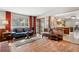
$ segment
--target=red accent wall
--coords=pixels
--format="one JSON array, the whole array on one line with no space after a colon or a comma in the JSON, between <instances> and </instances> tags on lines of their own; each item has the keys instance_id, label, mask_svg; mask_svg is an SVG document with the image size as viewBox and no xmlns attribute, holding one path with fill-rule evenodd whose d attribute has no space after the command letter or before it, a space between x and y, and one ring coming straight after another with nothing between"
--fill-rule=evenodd
<instances>
[{"instance_id":1,"label":"red accent wall","mask_svg":"<svg viewBox=\"0 0 79 59\"><path fill-rule=\"evenodd\" d=\"M31 31L32 28L32 16L29 16L29 25Z\"/></svg>"},{"instance_id":2,"label":"red accent wall","mask_svg":"<svg viewBox=\"0 0 79 59\"><path fill-rule=\"evenodd\" d=\"M5 18L8 22L8 25L7 23L5 27L6 29L6 30L10 31L11 29L11 12L6 11L5 14Z\"/></svg>"},{"instance_id":3,"label":"red accent wall","mask_svg":"<svg viewBox=\"0 0 79 59\"><path fill-rule=\"evenodd\" d=\"M36 16L32 17L34 18L34 33L36 33Z\"/></svg>"}]
</instances>

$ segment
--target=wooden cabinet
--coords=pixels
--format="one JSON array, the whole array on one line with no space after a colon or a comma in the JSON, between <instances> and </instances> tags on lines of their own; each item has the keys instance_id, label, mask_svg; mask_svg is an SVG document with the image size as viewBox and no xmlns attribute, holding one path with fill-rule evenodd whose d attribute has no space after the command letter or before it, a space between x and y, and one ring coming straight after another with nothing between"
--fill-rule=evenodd
<instances>
[{"instance_id":1,"label":"wooden cabinet","mask_svg":"<svg viewBox=\"0 0 79 59\"><path fill-rule=\"evenodd\" d=\"M5 29L0 29L0 42L2 39L2 35L3 37L2 33L5 32Z\"/></svg>"},{"instance_id":2,"label":"wooden cabinet","mask_svg":"<svg viewBox=\"0 0 79 59\"><path fill-rule=\"evenodd\" d=\"M7 41L12 40L12 36L10 32L3 32L1 35L0 42L3 41Z\"/></svg>"},{"instance_id":3,"label":"wooden cabinet","mask_svg":"<svg viewBox=\"0 0 79 59\"><path fill-rule=\"evenodd\" d=\"M64 34L69 34L69 28L64 28Z\"/></svg>"}]
</instances>

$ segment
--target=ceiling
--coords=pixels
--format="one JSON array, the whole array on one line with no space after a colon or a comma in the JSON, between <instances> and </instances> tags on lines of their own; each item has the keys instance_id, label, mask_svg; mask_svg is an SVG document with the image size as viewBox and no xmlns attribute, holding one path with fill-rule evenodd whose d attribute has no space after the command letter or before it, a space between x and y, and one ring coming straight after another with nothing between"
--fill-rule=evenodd
<instances>
[{"instance_id":1,"label":"ceiling","mask_svg":"<svg viewBox=\"0 0 79 59\"><path fill-rule=\"evenodd\" d=\"M9 11L16 13L27 15L40 16L38 15L43 16L54 16L60 14L66 13L79 10L79 7L0 7L0 10Z\"/></svg>"}]
</instances>

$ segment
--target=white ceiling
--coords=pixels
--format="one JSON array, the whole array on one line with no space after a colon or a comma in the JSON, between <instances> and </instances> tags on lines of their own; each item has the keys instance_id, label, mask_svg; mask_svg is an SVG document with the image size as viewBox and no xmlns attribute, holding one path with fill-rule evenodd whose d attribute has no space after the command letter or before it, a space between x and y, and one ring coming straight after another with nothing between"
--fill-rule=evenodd
<instances>
[{"instance_id":1,"label":"white ceiling","mask_svg":"<svg viewBox=\"0 0 79 59\"><path fill-rule=\"evenodd\" d=\"M37 16L41 15L39 16L52 16L56 15L70 12L79 10L79 7L0 7L0 10L9 11L16 13L27 15L32 15Z\"/></svg>"}]
</instances>

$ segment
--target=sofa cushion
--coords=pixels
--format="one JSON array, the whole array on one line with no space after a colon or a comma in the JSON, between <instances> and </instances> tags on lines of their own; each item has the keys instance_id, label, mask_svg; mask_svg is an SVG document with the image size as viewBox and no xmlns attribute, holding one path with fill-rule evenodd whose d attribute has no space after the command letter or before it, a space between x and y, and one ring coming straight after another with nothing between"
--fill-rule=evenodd
<instances>
[{"instance_id":1,"label":"sofa cushion","mask_svg":"<svg viewBox=\"0 0 79 59\"><path fill-rule=\"evenodd\" d=\"M18 34L27 34L27 32L17 32L19 33L15 33Z\"/></svg>"},{"instance_id":2,"label":"sofa cushion","mask_svg":"<svg viewBox=\"0 0 79 59\"><path fill-rule=\"evenodd\" d=\"M24 32L27 32L31 30L28 28L24 28Z\"/></svg>"},{"instance_id":3,"label":"sofa cushion","mask_svg":"<svg viewBox=\"0 0 79 59\"><path fill-rule=\"evenodd\" d=\"M19 28L18 27L17 32L23 32L23 28Z\"/></svg>"},{"instance_id":4,"label":"sofa cushion","mask_svg":"<svg viewBox=\"0 0 79 59\"><path fill-rule=\"evenodd\" d=\"M13 32L17 32L17 29L13 29Z\"/></svg>"}]
</instances>

